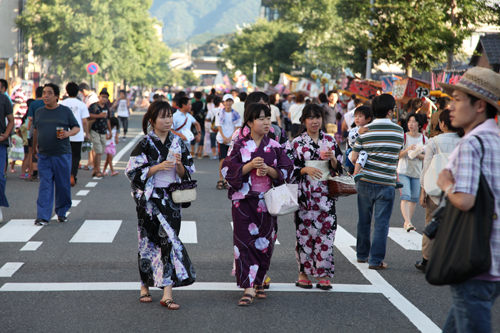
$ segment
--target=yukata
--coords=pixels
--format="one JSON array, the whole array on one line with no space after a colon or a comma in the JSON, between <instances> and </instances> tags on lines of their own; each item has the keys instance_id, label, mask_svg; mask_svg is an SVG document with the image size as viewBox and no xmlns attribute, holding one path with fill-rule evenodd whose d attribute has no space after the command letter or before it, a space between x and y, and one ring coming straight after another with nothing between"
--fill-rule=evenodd
<instances>
[{"instance_id":1,"label":"yukata","mask_svg":"<svg viewBox=\"0 0 500 333\"><path fill-rule=\"evenodd\" d=\"M337 167L335 171L329 163L330 174L341 173L342 152L333 137L320 130L318 144L314 142L307 132L304 132L294 139L292 143L294 151L294 173L295 179L299 186L298 191L299 210L295 212L296 240L296 256L299 268L299 272L317 277L334 277L334 261L333 248L337 226L337 220L335 204L336 199L329 197L327 181L314 180L309 176L300 174L301 169L305 167L308 160L320 160L320 148L319 143L322 142L332 149L337 160Z\"/></svg>"},{"instance_id":2,"label":"yukata","mask_svg":"<svg viewBox=\"0 0 500 333\"><path fill-rule=\"evenodd\" d=\"M172 285L173 287L186 286L195 282L196 275L186 250L179 237L181 222L181 204L174 203L167 188L170 183L179 179L174 168L169 171L160 171L151 177L147 177L150 168L165 161L170 151L174 153L181 153L181 161L186 171L183 178L187 179L189 174L195 172L193 160L184 142L170 131L163 144L153 130L139 142L131 154L126 170L126 175L131 182L132 190L132 195L137 205L136 209L138 218L138 263L141 282L142 286L152 286L161 288Z\"/></svg>"},{"instance_id":3,"label":"yukata","mask_svg":"<svg viewBox=\"0 0 500 333\"><path fill-rule=\"evenodd\" d=\"M232 201L233 233L235 268L235 273L237 280L237 286L241 288L250 288L256 285L262 285L269 268L276 238L277 224L277 218L269 214L263 195L273 185L278 186L289 180L293 170L293 164L279 143L265 136L258 147L249 134L246 137L236 141L230 154L223 163L222 173L229 185L228 196ZM243 166L257 157L262 157L266 165L274 168L278 171L279 179L273 180L269 176L257 177L255 168L246 175L242 174Z\"/></svg>"},{"instance_id":4,"label":"yukata","mask_svg":"<svg viewBox=\"0 0 500 333\"><path fill-rule=\"evenodd\" d=\"M272 124L268 133L266 136L271 139L279 143L291 160L293 157L292 148L285 131L280 127L278 125ZM233 146L235 142L239 140L244 138L250 134L250 129L248 126L244 126L244 127L235 131L232 137L231 144L227 155L230 155Z\"/></svg>"}]
</instances>

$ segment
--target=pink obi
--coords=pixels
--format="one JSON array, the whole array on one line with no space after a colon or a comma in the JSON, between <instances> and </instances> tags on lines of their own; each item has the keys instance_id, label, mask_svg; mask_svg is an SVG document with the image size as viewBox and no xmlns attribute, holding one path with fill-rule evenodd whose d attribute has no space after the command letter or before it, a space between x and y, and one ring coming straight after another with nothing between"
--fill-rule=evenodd
<instances>
[{"instance_id":1,"label":"pink obi","mask_svg":"<svg viewBox=\"0 0 500 333\"><path fill-rule=\"evenodd\" d=\"M257 170L253 169L250 174L251 180L251 190L257 192L267 192L270 188L271 190L271 178L268 176L257 176Z\"/></svg>"},{"instance_id":2,"label":"pink obi","mask_svg":"<svg viewBox=\"0 0 500 333\"><path fill-rule=\"evenodd\" d=\"M176 181L176 175L175 177L176 172L176 168L171 169L173 170L168 171L162 170L164 171L158 171L154 176L154 187L160 188L164 188L169 186L171 183Z\"/></svg>"}]
</instances>

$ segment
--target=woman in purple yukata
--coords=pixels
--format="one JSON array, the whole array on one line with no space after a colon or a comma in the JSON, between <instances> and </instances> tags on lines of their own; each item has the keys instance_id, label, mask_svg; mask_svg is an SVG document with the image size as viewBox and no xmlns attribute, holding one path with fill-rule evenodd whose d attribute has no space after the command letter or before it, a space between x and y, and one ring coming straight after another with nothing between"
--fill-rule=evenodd
<instances>
[{"instance_id":1,"label":"woman in purple yukata","mask_svg":"<svg viewBox=\"0 0 500 333\"><path fill-rule=\"evenodd\" d=\"M173 202L171 194L167 189L170 183L174 182L178 179L187 179L195 170L192 158L183 141L170 131L173 123L172 109L168 102L162 101L155 101L149 107L143 119L143 130L146 135L137 145L131 154L126 170L126 176L130 179L132 188L132 195L137 205L139 250L138 255L138 262L141 281L141 291L140 302L152 303L152 297L149 292L149 286L163 288L164 294L160 303L169 309L174 310L179 309L179 305L174 302L172 296L172 287L186 286L194 283L196 275L186 250L179 237L181 222L181 205ZM153 129L148 133L148 126Z\"/></svg>"},{"instance_id":2,"label":"woman in purple yukata","mask_svg":"<svg viewBox=\"0 0 500 333\"><path fill-rule=\"evenodd\" d=\"M312 275L319 281L315 286L324 291L332 288L329 278L334 278L334 262L333 247L337 226L335 199L328 196L329 192L327 182L327 178L329 174L341 173L342 153L334 138L321 130L324 117L323 108L312 103L305 106L300 121L305 129L292 142L294 152L295 178L299 185L299 210L295 212L296 238L296 255L299 268L299 278L295 285L301 288L309 289L313 287L307 275Z\"/></svg>"},{"instance_id":3,"label":"woman in purple yukata","mask_svg":"<svg viewBox=\"0 0 500 333\"><path fill-rule=\"evenodd\" d=\"M254 103L245 110L245 121L243 127L247 126L251 129L248 135L236 141L230 154L224 161L222 171L230 186L228 193L229 198L232 202L232 214L234 225L233 235L236 277L238 287L245 289L243 297L239 300L238 305L247 306L251 304L254 297L264 300L267 296L263 285L273 252L276 235L276 223L277 219L268 213L263 194L274 185L278 186L289 180L293 170L293 164L280 144L266 136L271 126L271 111L267 105Z\"/></svg>"}]
</instances>

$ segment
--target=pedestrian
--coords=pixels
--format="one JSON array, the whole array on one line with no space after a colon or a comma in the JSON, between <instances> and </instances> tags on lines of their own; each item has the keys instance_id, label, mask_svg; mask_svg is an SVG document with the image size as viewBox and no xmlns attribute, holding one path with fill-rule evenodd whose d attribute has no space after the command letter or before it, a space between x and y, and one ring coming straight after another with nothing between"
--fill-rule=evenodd
<instances>
[{"instance_id":1,"label":"pedestrian","mask_svg":"<svg viewBox=\"0 0 500 333\"><path fill-rule=\"evenodd\" d=\"M431 196L427 194L424 188L425 176L426 172L428 171L434 156L438 154L450 154L458 144L462 135L463 137L463 130L455 128L451 124L450 111L446 109L439 113L438 125L442 133L430 139L425 149L425 157L423 163L423 168L421 173L420 182L421 187L420 202L421 206L425 208L425 224L426 226L431 222L433 213L438 207L440 196ZM433 241L428 238L424 233L422 237L422 260L415 263L415 267L425 273L426 269L427 263L431 255ZM442 170L435 170L432 172L438 172Z\"/></svg>"},{"instance_id":2,"label":"pedestrian","mask_svg":"<svg viewBox=\"0 0 500 333\"><path fill-rule=\"evenodd\" d=\"M336 132L336 110L330 106L329 100L326 94L321 92L318 96L318 97L320 104L319 104L324 110L325 119L324 120L325 126L322 130L332 136L334 136ZM333 97L333 92L332 95Z\"/></svg>"},{"instance_id":3,"label":"pedestrian","mask_svg":"<svg viewBox=\"0 0 500 333\"><path fill-rule=\"evenodd\" d=\"M500 292L500 221L498 217L500 213L500 174L497 169L500 164L500 156L497 151L500 146L500 131L494 119L500 111L498 103L500 95L500 75L487 68L475 67L467 70L456 85L438 83L453 99L449 108L452 127L463 128L465 135L449 157L449 162L446 167L439 175L437 185L447 196L452 205L463 211L468 211L474 207L479 184L480 175L483 175L494 198L494 214L490 241L491 257L491 266L490 270L463 283L451 285L452 306L443 328L443 332L491 332L491 310Z\"/></svg>"},{"instance_id":4,"label":"pedestrian","mask_svg":"<svg viewBox=\"0 0 500 333\"><path fill-rule=\"evenodd\" d=\"M49 223L54 203L54 186L55 188L55 210L59 222L67 222L66 214L72 203L71 198L71 185L70 181L72 156L69 137L77 134L80 130L78 122L69 108L58 104L59 87L52 83L44 84L43 93L44 106L36 111L33 147L39 158L38 166L40 173L40 180L37 204L37 217L34 224L42 226Z\"/></svg>"},{"instance_id":5,"label":"pedestrian","mask_svg":"<svg viewBox=\"0 0 500 333\"><path fill-rule=\"evenodd\" d=\"M20 177L21 179L25 179L26 174L25 174L28 169L29 165L29 157L28 136L28 126L27 128L28 120L28 113L26 113L23 118L22 121L23 122L20 128L22 140L23 140L23 146L24 158L21 167L21 173ZM35 99L28 99L27 104L29 109L30 104L35 101L33 100Z\"/></svg>"},{"instance_id":6,"label":"pedestrian","mask_svg":"<svg viewBox=\"0 0 500 333\"><path fill-rule=\"evenodd\" d=\"M363 175L356 185L357 191L358 216L356 249L358 262L363 263L368 262L370 269L387 269L388 265L384 262L390 218L393 210L395 196L396 176L396 169L399 153L403 146L404 140L404 134L402 128L392 122L393 111L396 104L395 99L389 94L381 94L372 100L372 111L375 118L371 123L365 126L369 130L358 137L354 146L352 158L357 160L360 151L365 150L368 155L368 159L363 170ZM371 241L371 228L372 216L375 220L373 238Z\"/></svg>"},{"instance_id":7,"label":"pedestrian","mask_svg":"<svg viewBox=\"0 0 500 333\"><path fill-rule=\"evenodd\" d=\"M111 128L109 120L110 118L110 113L107 104L109 100L109 94L106 88L103 88L99 94L99 101L89 106L88 110L90 119L95 119L90 130L94 153L94 164L92 177L102 177L103 175L100 170L101 166L101 156L104 151L106 144L106 135L107 131L111 132Z\"/></svg>"},{"instance_id":8,"label":"pedestrian","mask_svg":"<svg viewBox=\"0 0 500 333\"><path fill-rule=\"evenodd\" d=\"M338 144L340 144L342 141L342 121L343 117L341 112L337 112L336 117L337 131L335 134L335 138Z\"/></svg>"},{"instance_id":9,"label":"pedestrian","mask_svg":"<svg viewBox=\"0 0 500 333\"><path fill-rule=\"evenodd\" d=\"M448 109L451 100L448 96L444 96L439 98L437 102L438 110L432 114L430 122L430 133L429 138L433 138L435 136L442 134L439 123L440 115L444 110Z\"/></svg>"},{"instance_id":10,"label":"pedestrian","mask_svg":"<svg viewBox=\"0 0 500 333\"><path fill-rule=\"evenodd\" d=\"M205 128L204 124L206 116L205 104L201 100L202 96L202 92L196 91L194 95L195 102L192 104L191 108L192 114L198 123L200 128L200 138L197 142L195 138L191 143L191 154L193 157L197 155L198 159L203 159L203 151L205 132ZM198 146L195 152L195 147L198 142Z\"/></svg>"},{"instance_id":11,"label":"pedestrian","mask_svg":"<svg viewBox=\"0 0 500 333\"><path fill-rule=\"evenodd\" d=\"M43 86L38 86L35 91L36 100L29 105L28 110L28 151L29 149L28 156L28 171L24 177L26 181L38 181L38 169L37 165L38 159L34 153L33 144L33 135L34 129L35 113L37 110L45 105L42 98L43 92Z\"/></svg>"},{"instance_id":12,"label":"pedestrian","mask_svg":"<svg viewBox=\"0 0 500 333\"><path fill-rule=\"evenodd\" d=\"M206 103L205 118L204 123L203 125L205 129L204 134L205 132L203 150L204 157L209 157L209 153L212 152L211 141L210 142L211 127L211 123L209 119L207 122L209 112L214 108L214 105L213 100L214 96L210 95L206 96Z\"/></svg>"},{"instance_id":13,"label":"pedestrian","mask_svg":"<svg viewBox=\"0 0 500 333\"><path fill-rule=\"evenodd\" d=\"M215 124L216 116L220 109L221 97L217 96L209 95L207 101L209 100L210 96L212 96L213 103L208 103L209 108L207 114L205 122L206 126L209 126L210 142L210 146L212 151L212 155L211 159L215 160L218 159L217 145L217 141L216 139L218 130Z\"/></svg>"},{"instance_id":14,"label":"pedestrian","mask_svg":"<svg viewBox=\"0 0 500 333\"><path fill-rule=\"evenodd\" d=\"M354 94L353 93L350 97L350 101L348 102L347 107L348 112L351 111L356 108L356 104L355 100L357 99L357 96Z\"/></svg>"},{"instance_id":15,"label":"pedestrian","mask_svg":"<svg viewBox=\"0 0 500 333\"><path fill-rule=\"evenodd\" d=\"M246 92L240 92L238 95L239 101L235 101L233 105L233 109L238 112L242 120L243 118L244 120L245 101L248 95Z\"/></svg>"},{"instance_id":16,"label":"pedestrian","mask_svg":"<svg viewBox=\"0 0 500 333\"><path fill-rule=\"evenodd\" d=\"M282 111L282 115L283 119L285 132L289 135L290 135L291 129L291 122L288 116L290 107L294 104L293 99L294 95L290 93L291 94L285 95L284 96L285 100L282 105L283 109Z\"/></svg>"},{"instance_id":17,"label":"pedestrian","mask_svg":"<svg viewBox=\"0 0 500 333\"><path fill-rule=\"evenodd\" d=\"M296 242L295 250L299 271L299 276L295 286L307 289L313 288L308 275L314 276L318 281L316 287L323 290L327 290L332 288L329 278L334 278L334 263L333 248L337 226L337 220L335 204L336 199L329 197L329 192L327 178L329 174L341 173L342 152L332 136L328 135L321 129L324 123L324 109L319 105L312 103L304 107L300 120L302 125L300 134L292 141L294 160L294 176L299 185L298 199L299 203L299 210L295 212Z\"/></svg>"},{"instance_id":18,"label":"pedestrian","mask_svg":"<svg viewBox=\"0 0 500 333\"><path fill-rule=\"evenodd\" d=\"M137 206L139 248L138 257L138 263L141 282L141 290L140 301L149 303L153 300L149 291L150 287L163 288L162 305L172 310L178 310L180 306L173 301L172 288L189 285L195 282L196 275L185 247L179 238L179 234L181 226L181 204L174 203L167 187L178 179L189 180L189 175L195 172L194 163L188 149L182 139L172 133L173 120L172 109L167 101L155 101L149 107L142 120L142 129L146 135L136 146L132 152L125 172L131 183L133 197Z\"/></svg>"},{"instance_id":19,"label":"pedestrian","mask_svg":"<svg viewBox=\"0 0 500 333\"><path fill-rule=\"evenodd\" d=\"M273 252L276 236L275 232L276 218L269 214L262 194L273 186L278 186L290 180L293 170L293 164L280 144L266 136L271 126L271 113L268 105L253 103L246 108L244 126L250 127L250 133L244 138L237 140L228 158L224 160L223 169L223 174L230 186L228 196L232 203L234 255L236 263L236 269L237 287L245 289L243 297L239 300L238 305L247 306L251 304L254 297L261 299L267 298L263 284L268 270Z\"/></svg>"},{"instance_id":20,"label":"pedestrian","mask_svg":"<svg viewBox=\"0 0 500 333\"><path fill-rule=\"evenodd\" d=\"M401 200L401 210L404 220L404 228L408 233L412 230L416 230L411 221L415 211L416 205L419 201L421 187L420 180L423 164L423 160L425 157L425 147L427 140L424 135L420 133L423 126L423 121L421 115L412 112L407 115L406 121L409 131L404 134L404 145L403 149L399 154L399 161L397 169L398 177L398 181L404 185L400 188Z\"/></svg>"},{"instance_id":21,"label":"pedestrian","mask_svg":"<svg viewBox=\"0 0 500 333\"><path fill-rule=\"evenodd\" d=\"M13 106L9 99L5 94L1 93L0 96L0 167L0 189L0 222L4 221L3 220L2 207L10 207L5 193L6 182L4 165L6 165L7 159L7 150L9 143L9 137L14 125Z\"/></svg>"},{"instance_id":22,"label":"pedestrian","mask_svg":"<svg viewBox=\"0 0 500 333\"><path fill-rule=\"evenodd\" d=\"M12 106L13 104L9 94L8 93L8 89L9 85L6 79L0 79L0 94L4 94L8 98L9 102L11 105Z\"/></svg>"},{"instance_id":23,"label":"pedestrian","mask_svg":"<svg viewBox=\"0 0 500 333\"><path fill-rule=\"evenodd\" d=\"M221 171L224 159L225 159L228 153L232 138L236 130L242 127L242 120L238 112L232 109L233 101L233 97L230 93L223 96L223 102L224 108L219 111L216 116L215 125L218 129L217 137L219 156L219 180L217 183L216 188L220 190L228 188L228 184L225 180Z\"/></svg>"},{"instance_id":24,"label":"pedestrian","mask_svg":"<svg viewBox=\"0 0 500 333\"><path fill-rule=\"evenodd\" d=\"M119 99L118 99L114 102L114 106L117 110L117 115L118 119L120 122L123 129L123 132L122 141L126 141L126 135L128 131L128 119L130 115L129 106L130 108L130 102L126 95L126 94L125 90L120 90L119 95Z\"/></svg>"},{"instance_id":25,"label":"pedestrian","mask_svg":"<svg viewBox=\"0 0 500 333\"><path fill-rule=\"evenodd\" d=\"M271 93L269 96L269 103L271 110L271 120L272 124L277 126L281 127L280 111L278 107L276 105L277 102L276 99L277 94Z\"/></svg>"},{"instance_id":26,"label":"pedestrian","mask_svg":"<svg viewBox=\"0 0 500 333\"><path fill-rule=\"evenodd\" d=\"M14 167L16 163L16 161L21 161L21 163L24 159L24 153L23 140L21 131L20 127L17 127L15 131L17 132L11 137L11 141L13 146L11 147L9 155L9 159L11 163L10 173L15 173L17 172Z\"/></svg>"},{"instance_id":27,"label":"pedestrian","mask_svg":"<svg viewBox=\"0 0 500 333\"><path fill-rule=\"evenodd\" d=\"M106 159L104 163L103 170L103 176L109 175L106 170L108 164L111 172L111 176L115 176L119 174L119 172L114 170L113 163L113 156L116 155L116 149L115 144L118 144L119 140L119 120L115 117L110 117L111 132L107 132L106 137L106 146L104 152L106 155Z\"/></svg>"},{"instance_id":28,"label":"pedestrian","mask_svg":"<svg viewBox=\"0 0 500 333\"><path fill-rule=\"evenodd\" d=\"M83 96L82 100L86 105L88 109L91 105L98 102L100 100L96 94L90 87L87 83L80 83L79 86L79 90ZM95 151L93 148L88 154L87 165L82 168L85 170L93 170L94 162ZM89 116L89 125L91 128L95 120ZM89 133L91 130L89 127Z\"/></svg>"},{"instance_id":29,"label":"pedestrian","mask_svg":"<svg viewBox=\"0 0 500 333\"><path fill-rule=\"evenodd\" d=\"M344 137L347 138L348 134L351 129L354 122L354 117L355 119L354 113L356 108L362 106L363 104L362 100L360 99L355 99L353 103L355 107L344 115L344 119L342 123L342 129Z\"/></svg>"},{"instance_id":30,"label":"pedestrian","mask_svg":"<svg viewBox=\"0 0 500 333\"><path fill-rule=\"evenodd\" d=\"M289 109L289 113L288 116L291 122L291 135L292 137L296 137L299 133L299 132L301 125L300 120L302 113L302 111L305 105L305 98L303 94L299 93L296 98L296 104L291 105Z\"/></svg>"},{"instance_id":31,"label":"pedestrian","mask_svg":"<svg viewBox=\"0 0 500 333\"><path fill-rule=\"evenodd\" d=\"M187 147L191 150L191 143L193 139L198 143L201 139L201 126L194 117L190 114L191 108L191 100L187 97L184 96L179 98L178 107L180 108L173 115L173 127L172 129L173 133L181 137ZM191 130L193 124L197 132L196 136L194 136ZM177 94L183 93L182 91Z\"/></svg>"},{"instance_id":32,"label":"pedestrian","mask_svg":"<svg viewBox=\"0 0 500 333\"><path fill-rule=\"evenodd\" d=\"M85 139L91 138L90 137L88 126L89 111L85 104L77 98L79 87L75 82L69 82L66 86L66 91L68 95L68 98L60 102L60 104L70 108L79 125L80 131L75 135L70 137L72 159L71 168L71 175L70 179L72 187L76 185L78 171L81 159L82 145Z\"/></svg>"}]
</instances>

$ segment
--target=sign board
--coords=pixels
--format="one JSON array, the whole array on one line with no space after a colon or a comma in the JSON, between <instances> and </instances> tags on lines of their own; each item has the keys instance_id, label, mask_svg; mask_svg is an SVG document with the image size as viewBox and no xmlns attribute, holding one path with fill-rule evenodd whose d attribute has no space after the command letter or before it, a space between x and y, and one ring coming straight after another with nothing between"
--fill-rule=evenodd
<instances>
[{"instance_id":1,"label":"sign board","mask_svg":"<svg viewBox=\"0 0 500 333\"><path fill-rule=\"evenodd\" d=\"M411 78L407 78L402 80L394 82L393 90L392 94L397 101L405 103L412 98L421 98L430 97L431 86L428 82Z\"/></svg>"},{"instance_id":2,"label":"sign board","mask_svg":"<svg viewBox=\"0 0 500 333\"><path fill-rule=\"evenodd\" d=\"M109 101L112 103L114 100L114 82L108 81L99 81L98 84L97 94L99 94L102 89L105 88L106 88L109 94Z\"/></svg>"},{"instance_id":3,"label":"sign board","mask_svg":"<svg viewBox=\"0 0 500 333\"><path fill-rule=\"evenodd\" d=\"M86 68L87 72L91 75L96 75L99 71L99 67L97 63L93 62L92 62L88 64Z\"/></svg>"},{"instance_id":4,"label":"sign board","mask_svg":"<svg viewBox=\"0 0 500 333\"><path fill-rule=\"evenodd\" d=\"M25 92L27 98L35 98L34 93L34 81L32 80L22 80L21 83L22 88Z\"/></svg>"}]
</instances>

